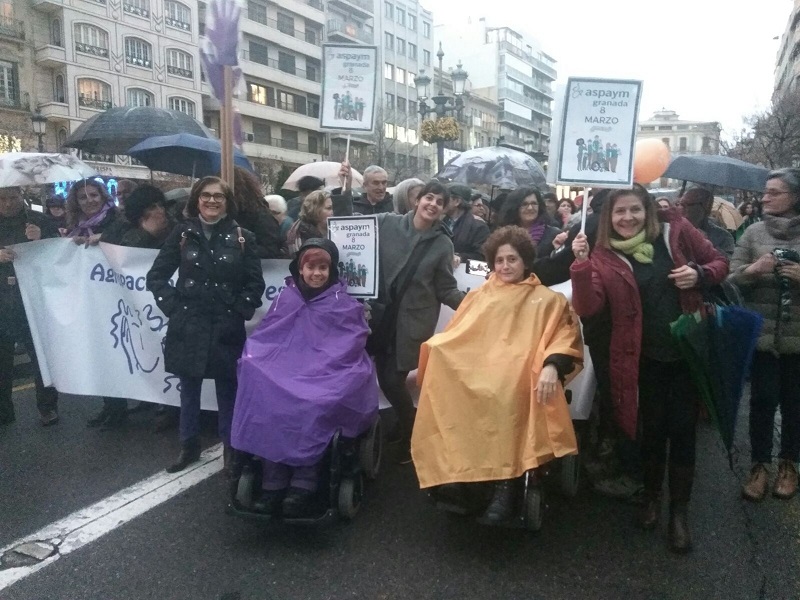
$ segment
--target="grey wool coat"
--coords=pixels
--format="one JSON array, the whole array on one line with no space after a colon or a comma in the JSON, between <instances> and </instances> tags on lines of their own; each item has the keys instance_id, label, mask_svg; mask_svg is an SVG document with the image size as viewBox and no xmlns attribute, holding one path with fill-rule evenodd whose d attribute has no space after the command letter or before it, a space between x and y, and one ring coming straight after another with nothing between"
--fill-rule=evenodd
<instances>
[{"instance_id":1,"label":"grey wool coat","mask_svg":"<svg viewBox=\"0 0 800 600\"><path fill-rule=\"evenodd\" d=\"M458 290L453 271L454 248L449 236L440 224L427 231L417 231L413 225L413 213L402 215L386 213L378 215L380 250L380 282L382 294L388 297L393 283L405 266L415 246L424 240L433 239L425 253L407 290L400 302L397 320L396 350L397 368L400 372L417 369L421 344L433 335L438 320L441 303L457 309L466 294Z\"/></svg>"},{"instance_id":2,"label":"grey wool coat","mask_svg":"<svg viewBox=\"0 0 800 600\"><path fill-rule=\"evenodd\" d=\"M758 275L745 274L745 269L763 255L778 249L792 249L800 253L800 217L789 218L767 215L762 222L756 223L747 228L737 243L730 266L729 281L739 286L744 297L746 307L761 314L764 318L764 324L757 345L757 350L779 354L800 354L800 284L792 282L789 289L791 303L782 310L789 313L788 319L778 319L781 298L778 278L774 274Z\"/></svg>"}]
</instances>

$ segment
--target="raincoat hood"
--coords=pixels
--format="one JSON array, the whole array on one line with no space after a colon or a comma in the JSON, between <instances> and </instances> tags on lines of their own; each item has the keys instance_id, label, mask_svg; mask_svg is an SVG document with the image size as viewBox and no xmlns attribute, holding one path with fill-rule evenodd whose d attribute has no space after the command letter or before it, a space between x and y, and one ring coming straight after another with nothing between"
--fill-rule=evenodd
<instances>
[{"instance_id":1,"label":"raincoat hood","mask_svg":"<svg viewBox=\"0 0 800 600\"><path fill-rule=\"evenodd\" d=\"M296 282L300 276L300 258L305 251L311 248L318 248L323 250L329 254L331 258L330 275L329 281L339 281L340 277L338 268L339 258L339 252L337 247L331 240L320 238L311 238L302 244L296 256L292 261L289 267L290 273Z\"/></svg>"}]
</instances>

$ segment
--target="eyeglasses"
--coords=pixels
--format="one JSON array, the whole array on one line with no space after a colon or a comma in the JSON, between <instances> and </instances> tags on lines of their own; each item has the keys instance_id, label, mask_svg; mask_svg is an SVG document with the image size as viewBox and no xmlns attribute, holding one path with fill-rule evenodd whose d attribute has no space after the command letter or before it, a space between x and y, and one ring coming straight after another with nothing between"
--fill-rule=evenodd
<instances>
[{"instance_id":1,"label":"eyeglasses","mask_svg":"<svg viewBox=\"0 0 800 600\"><path fill-rule=\"evenodd\" d=\"M223 202L226 198L225 193L216 193L212 194L208 192L200 192L199 199L204 202L208 202L213 199L217 202Z\"/></svg>"},{"instance_id":2,"label":"eyeglasses","mask_svg":"<svg viewBox=\"0 0 800 600\"><path fill-rule=\"evenodd\" d=\"M792 192L787 191L767 190L763 193L764 196L773 197L777 197L785 194L789 194Z\"/></svg>"},{"instance_id":3,"label":"eyeglasses","mask_svg":"<svg viewBox=\"0 0 800 600\"><path fill-rule=\"evenodd\" d=\"M538 203L536 202L523 202L521 205L522 208L534 208L534 207L538 208Z\"/></svg>"}]
</instances>

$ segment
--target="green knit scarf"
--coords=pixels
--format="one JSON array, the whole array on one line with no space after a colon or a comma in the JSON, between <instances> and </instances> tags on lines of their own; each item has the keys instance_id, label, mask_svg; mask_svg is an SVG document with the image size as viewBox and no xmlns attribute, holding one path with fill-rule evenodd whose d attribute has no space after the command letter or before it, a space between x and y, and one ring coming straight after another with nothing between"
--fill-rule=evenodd
<instances>
[{"instance_id":1,"label":"green knit scarf","mask_svg":"<svg viewBox=\"0 0 800 600\"><path fill-rule=\"evenodd\" d=\"M631 238L624 240L611 239L610 244L614 249L632 257L633 259L642 264L652 264L654 255L654 248L652 244L646 241L646 235L645 230L641 230L638 234Z\"/></svg>"}]
</instances>

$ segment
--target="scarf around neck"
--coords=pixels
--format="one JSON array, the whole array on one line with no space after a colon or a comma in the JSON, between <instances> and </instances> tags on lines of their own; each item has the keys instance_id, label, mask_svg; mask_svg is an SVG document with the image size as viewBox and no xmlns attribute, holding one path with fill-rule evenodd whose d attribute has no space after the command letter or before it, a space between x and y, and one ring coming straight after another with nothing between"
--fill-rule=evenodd
<instances>
[{"instance_id":1,"label":"scarf around neck","mask_svg":"<svg viewBox=\"0 0 800 600\"><path fill-rule=\"evenodd\" d=\"M632 257L633 259L642 264L652 264L654 255L654 248L652 244L646 241L646 232L643 230L631 238L625 240L611 239L609 242L612 248L625 254Z\"/></svg>"},{"instance_id":2,"label":"scarf around neck","mask_svg":"<svg viewBox=\"0 0 800 600\"><path fill-rule=\"evenodd\" d=\"M107 203L95 214L90 217L79 221L79 223L68 233L67 237L88 237L94 235L93 227L95 228L102 223L112 208L112 204Z\"/></svg>"},{"instance_id":3,"label":"scarf around neck","mask_svg":"<svg viewBox=\"0 0 800 600\"><path fill-rule=\"evenodd\" d=\"M776 215L768 215L763 215L763 220L768 233L777 239L784 240L790 240L800 238L800 216L787 217Z\"/></svg>"},{"instance_id":4,"label":"scarf around neck","mask_svg":"<svg viewBox=\"0 0 800 600\"><path fill-rule=\"evenodd\" d=\"M539 243L543 237L546 227L545 222L538 220L534 221L528 229L529 234L535 244Z\"/></svg>"}]
</instances>

